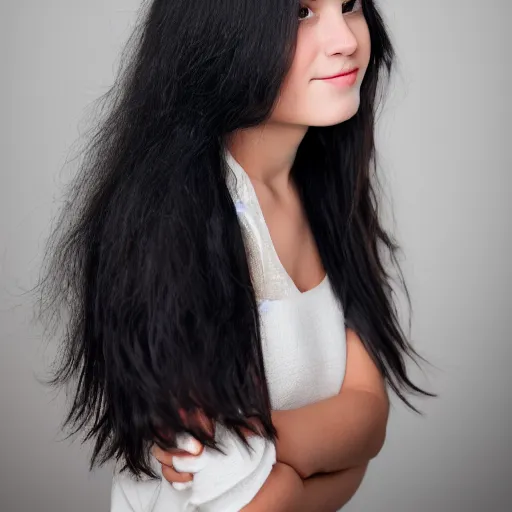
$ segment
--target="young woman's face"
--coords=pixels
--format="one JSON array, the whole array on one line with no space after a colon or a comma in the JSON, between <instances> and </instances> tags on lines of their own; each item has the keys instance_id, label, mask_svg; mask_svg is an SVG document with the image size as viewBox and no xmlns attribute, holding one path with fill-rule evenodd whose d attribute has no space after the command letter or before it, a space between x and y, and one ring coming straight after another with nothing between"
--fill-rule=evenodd
<instances>
[{"instance_id":1,"label":"young woman's face","mask_svg":"<svg viewBox=\"0 0 512 512\"><path fill-rule=\"evenodd\" d=\"M360 99L360 87L370 59L371 46L369 30L362 9L361 0L302 0L299 12L299 29L296 50L293 63L284 83L270 122L309 126L328 126L340 123L352 117L358 110ZM357 72L350 77L326 79L353 69L358 68Z\"/></svg>"}]
</instances>

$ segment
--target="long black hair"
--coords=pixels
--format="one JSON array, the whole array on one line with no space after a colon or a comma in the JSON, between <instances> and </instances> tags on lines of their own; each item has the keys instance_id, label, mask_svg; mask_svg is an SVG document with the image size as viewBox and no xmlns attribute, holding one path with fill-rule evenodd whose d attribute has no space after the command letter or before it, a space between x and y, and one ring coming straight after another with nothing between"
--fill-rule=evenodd
<instances>
[{"instance_id":1,"label":"long black hair","mask_svg":"<svg viewBox=\"0 0 512 512\"><path fill-rule=\"evenodd\" d=\"M175 432L189 431L207 446L217 447L207 427L186 423L179 411L201 410L245 439L240 428L254 429L248 418L258 419L264 437L276 440L261 349L258 310L237 215L225 181L227 169L222 152L228 136L236 130L258 125L268 120L294 56L298 26L298 0L224 0L220 2L154 0L142 7L139 23L127 45L115 85L100 99L106 112L85 149L80 171L72 183L57 225L48 240L42 274L37 286L41 320L49 327L62 325L60 311L65 308L67 316L61 352L48 383L54 386L73 385L73 399L64 423L74 433L85 432L84 440L95 440L90 468L112 459L124 461L123 470L155 477L147 450L154 441L167 448L173 445ZM310 128L300 146L292 170L326 270L343 306L347 325L358 333L394 392L414 410L405 393L431 395L411 382L406 371L404 356L418 356L402 332L392 298L391 280L379 251L387 249L395 264L398 246L379 224L374 178L375 163L374 130L380 76L392 70L394 52L379 13L371 0L362 2L371 37L372 55L362 86L360 109L354 117L334 127Z\"/></svg>"}]
</instances>

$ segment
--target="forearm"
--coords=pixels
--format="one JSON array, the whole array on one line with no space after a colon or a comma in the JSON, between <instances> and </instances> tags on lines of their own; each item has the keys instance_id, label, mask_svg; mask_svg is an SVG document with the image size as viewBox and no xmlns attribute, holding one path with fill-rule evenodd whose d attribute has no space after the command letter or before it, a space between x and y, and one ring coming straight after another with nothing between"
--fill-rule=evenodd
<instances>
[{"instance_id":1,"label":"forearm","mask_svg":"<svg viewBox=\"0 0 512 512\"><path fill-rule=\"evenodd\" d=\"M275 411L273 420L278 432L277 459L293 467L303 479L317 473L331 473L361 465L370 460L378 454L384 442L388 415L388 402L370 392L355 390L343 390L339 395L301 408L287 411Z\"/></svg>"},{"instance_id":2,"label":"forearm","mask_svg":"<svg viewBox=\"0 0 512 512\"><path fill-rule=\"evenodd\" d=\"M272 471L262 487L250 503L243 508L240 512L296 512L300 509L302 496L304 492L304 483L295 470L286 464L276 463Z\"/></svg>"},{"instance_id":3,"label":"forearm","mask_svg":"<svg viewBox=\"0 0 512 512\"><path fill-rule=\"evenodd\" d=\"M310 477L304 481L304 489L301 504L300 512L334 512L340 510L354 495L360 486L365 475L368 463L363 465L343 470L339 472L315 476Z\"/></svg>"},{"instance_id":4,"label":"forearm","mask_svg":"<svg viewBox=\"0 0 512 512\"><path fill-rule=\"evenodd\" d=\"M357 467L351 468L335 473L314 476L302 481L292 468L284 464L278 463L263 486L255 497L241 512L335 512L342 508L353 496L361 484L367 468L367 463Z\"/></svg>"}]
</instances>

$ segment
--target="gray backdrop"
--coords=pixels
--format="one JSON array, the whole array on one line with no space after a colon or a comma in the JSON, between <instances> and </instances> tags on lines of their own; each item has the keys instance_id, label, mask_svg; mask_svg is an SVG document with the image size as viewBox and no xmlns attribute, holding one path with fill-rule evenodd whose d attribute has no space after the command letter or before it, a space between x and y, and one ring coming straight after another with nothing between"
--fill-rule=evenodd
<instances>
[{"instance_id":1,"label":"gray backdrop","mask_svg":"<svg viewBox=\"0 0 512 512\"><path fill-rule=\"evenodd\" d=\"M345 507L348 512L445 512L468 511L503 512L511 510L512 436L509 421L512 405L508 394L510 387L512 294L510 204L512 160L510 154L511 82L509 33L512 10L510 2L430 1L388 0L381 3L398 52L398 68L379 123L378 146L381 170L394 211L395 230L404 250L403 266L413 299L412 337L418 349L437 367L414 377L440 394L440 399L416 402L426 413L424 419L411 414L395 400L386 445L372 465L356 497ZM0 278L0 453L1 457L0 504L1 512L107 512L109 505L110 467L88 473L88 448L62 441L59 430L65 397L51 395L34 380L52 357L52 347L43 350L40 330L30 322L31 304L23 292L35 283L44 241L57 208L55 199L73 166L64 164L82 125L86 106L111 85L121 47L132 27L138 0L17 0L13 3L2 0L0 9L1 79Z\"/></svg>"}]
</instances>

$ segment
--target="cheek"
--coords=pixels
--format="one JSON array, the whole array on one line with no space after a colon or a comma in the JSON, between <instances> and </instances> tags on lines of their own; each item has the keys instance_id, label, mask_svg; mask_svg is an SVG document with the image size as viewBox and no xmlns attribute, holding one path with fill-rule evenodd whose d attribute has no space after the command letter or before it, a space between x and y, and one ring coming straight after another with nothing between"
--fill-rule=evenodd
<instances>
[{"instance_id":1,"label":"cheek","mask_svg":"<svg viewBox=\"0 0 512 512\"><path fill-rule=\"evenodd\" d=\"M306 89L309 82L313 78L312 74L316 57L317 58L319 51L313 38L299 33L294 59L289 73L290 79L290 88L297 91Z\"/></svg>"},{"instance_id":2,"label":"cheek","mask_svg":"<svg viewBox=\"0 0 512 512\"><path fill-rule=\"evenodd\" d=\"M319 51L313 38L302 35L299 31L299 35L297 40L296 49L290 72L290 75L306 77L309 76L308 71L311 75L311 68Z\"/></svg>"},{"instance_id":3,"label":"cheek","mask_svg":"<svg viewBox=\"0 0 512 512\"><path fill-rule=\"evenodd\" d=\"M358 42L358 52L363 65L368 65L371 53L371 39L368 26L367 27L366 21L362 20L353 30Z\"/></svg>"},{"instance_id":4,"label":"cheek","mask_svg":"<svg viewBox=\"0 0 512 512\"><path fill-rule=\"evenodd\" d=\"M294 111L297 111L298 105L305 104L307 97L311 79L313 78L312 73L312 65L314 61L316 53L312 45L308 45L303 41L298 41L297 48L292 65L282 86L279 101L276 110L276 114L278 113L288 117L287 114Z\"/></svg>"}]
</instances>

